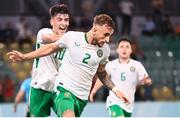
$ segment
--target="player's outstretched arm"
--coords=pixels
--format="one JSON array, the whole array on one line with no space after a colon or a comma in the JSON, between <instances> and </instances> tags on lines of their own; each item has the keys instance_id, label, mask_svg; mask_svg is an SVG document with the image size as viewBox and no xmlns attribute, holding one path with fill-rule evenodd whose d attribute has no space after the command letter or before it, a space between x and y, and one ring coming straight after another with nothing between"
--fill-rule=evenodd
<instances>
[{"instance_id":1,"label":"player's outstretched arm","mask_svg":"<svg viewBox=\"0 0 180 118\"><path fill-rule=\"evenodd\" d=\"M115 86L111 79L109 78L107 72L105 70L105 64L100 64L97 71L97 74L100 80L103 84L104 85L109 89L113 91L111 92L114 92L115 95L126 103L130 103L129 102L125 95L116 87Z\"/></svg>"},{"instance_id":2,"label":"player's outstretched arm","mask_svg":"<svg viewBox=\"0 0 180 118\"><path fill-rule=\"evenodd\" d=\"M13 50L13 51L7 53L7 56L8 54L10 60L13 62L24 61L40 57L45 56L46 56L55 52L59 50L60 49L58 45L55 43L51 43L53 44L48 44L34 51L24 54L18 51Z\"/></svg>"}]
</instances>

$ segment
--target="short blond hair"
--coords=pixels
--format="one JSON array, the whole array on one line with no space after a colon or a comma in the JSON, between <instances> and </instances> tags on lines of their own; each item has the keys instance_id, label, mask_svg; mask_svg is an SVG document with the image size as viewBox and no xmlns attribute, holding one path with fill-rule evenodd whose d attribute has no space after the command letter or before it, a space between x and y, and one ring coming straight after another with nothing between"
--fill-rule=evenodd
<instances>
[{"instance_id":1,"label":"short blond hair","mask_svg":"<svg viewBox=\"0 0 180 118\"><path fill-rule=\"evenodd\" d=\"M113 29L115 29L115 23L109 15L103 14L98 14L100 15L96 15L94 19L94 22L92 23L97 24L101 26L106 24L107 25Z\"/></svg>"}]
</instances>

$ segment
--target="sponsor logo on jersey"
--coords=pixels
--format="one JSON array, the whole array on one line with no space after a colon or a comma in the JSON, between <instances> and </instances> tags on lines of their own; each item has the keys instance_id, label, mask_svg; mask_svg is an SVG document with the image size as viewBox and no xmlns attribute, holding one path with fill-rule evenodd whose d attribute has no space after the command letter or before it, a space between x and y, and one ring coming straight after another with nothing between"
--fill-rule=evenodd
<instances>
[{"instance_id":1,"label":"sponsor logo on jersey","mask_svg":"<svg viewBox=\"0 0 180 118\"><path fill-rule=\"evenodd\" d=\"M135 72L135 70L136 70L134 66L131 66L130 69L131 72Z\"/></svg>"},{"instance_id":2,"label":"sponsor logo on jersey","mask_svg":"<svg viewBox=\"0 0 180 118\"><path fill-rule=\"evenodd\" d=\"M103 52L100 48L97 52L98 57L102 57L103 56Z\"/></svg>"},{"instance_id":3,"label":"sponsor logo on jersey","mask_svg":"<svg viewBox=\"0 0 180 118\"><path fill-rule=\"evenodd\" d=\"M75 44L75 46L79 47L80 45L80 43L78 42L73 43Z\"/></svg>"}]
</instances>

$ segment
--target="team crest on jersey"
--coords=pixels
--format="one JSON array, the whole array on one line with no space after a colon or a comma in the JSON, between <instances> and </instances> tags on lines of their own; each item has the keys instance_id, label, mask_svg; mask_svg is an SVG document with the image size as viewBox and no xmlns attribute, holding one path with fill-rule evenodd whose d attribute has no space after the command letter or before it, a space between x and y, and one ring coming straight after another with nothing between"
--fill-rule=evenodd
<instances>
[{"instance_id":1,"label":"team crest on jersey","mask_svg":"<svg viewBox=\"0 0 180 118\"><path fill-rule=\"evenodd\" d=\"M98 57L102 57L103 56L103 52L100 48L97 52Z\"/></svg>"},{"instance_id":2,"label":"team crest on jersey","mask_svg":"<svg viewBox=\"0 0 180 118\"><path fill-rule=\"evenodd\" d=\"M79 42L75 42L75 46L79 47L80 45L80 43Z\"/></svg>"},{"instance_id":3,"label":"team crest on jersey","mask_svg":"<svg viewBox=\"0 0 180 118\"><path fill-rule=\"evenodd\" d=\"M134 66L131 66L130 69L131 72L135 72L135 70L136 70Z\"/></svg>"}]
</instances>

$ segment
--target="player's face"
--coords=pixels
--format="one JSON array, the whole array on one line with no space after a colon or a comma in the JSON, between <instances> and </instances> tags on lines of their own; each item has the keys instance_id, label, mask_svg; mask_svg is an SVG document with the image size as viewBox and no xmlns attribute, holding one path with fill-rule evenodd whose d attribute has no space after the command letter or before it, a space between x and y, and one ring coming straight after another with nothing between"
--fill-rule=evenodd
<instances>
[{"instance_id":1,"label":"player's face","mask_svg":"<svg viewBox=\"0 0 180 118\"><path fill-rule=\"evenodd\" d=\"M97 25L96 25L93 31L93 39L92 44L97 45L100 47L102 47L104 44L109 42L110 40L110 36L113 34L114 30L106 25L101 26Z\"/></svg>"},{"instance_id":2,"label":"player's face","mask_svg":"<svg viewBox=\"0 0 180 118\"><path fill-rule=\"evenodd\" d=\"M66 31L69 25L69 15L67 14L59 14L61 13L58 14L51 18L50 22L53 28L53 31L57 34L64 34Z\"/></svg>"},{"instance_id":3,"label":"player's face","mask_svg":"<svg viewBox=\"0 0 180 118\"><path fill-rule=\"evenodd\" d=\"M120 41L117 51L118 53L120 58L127 58L125 59L130 58L130 55L132 51L130 43L126 41L122 41L121 43Z\"/></svg>"}]
</instances>

